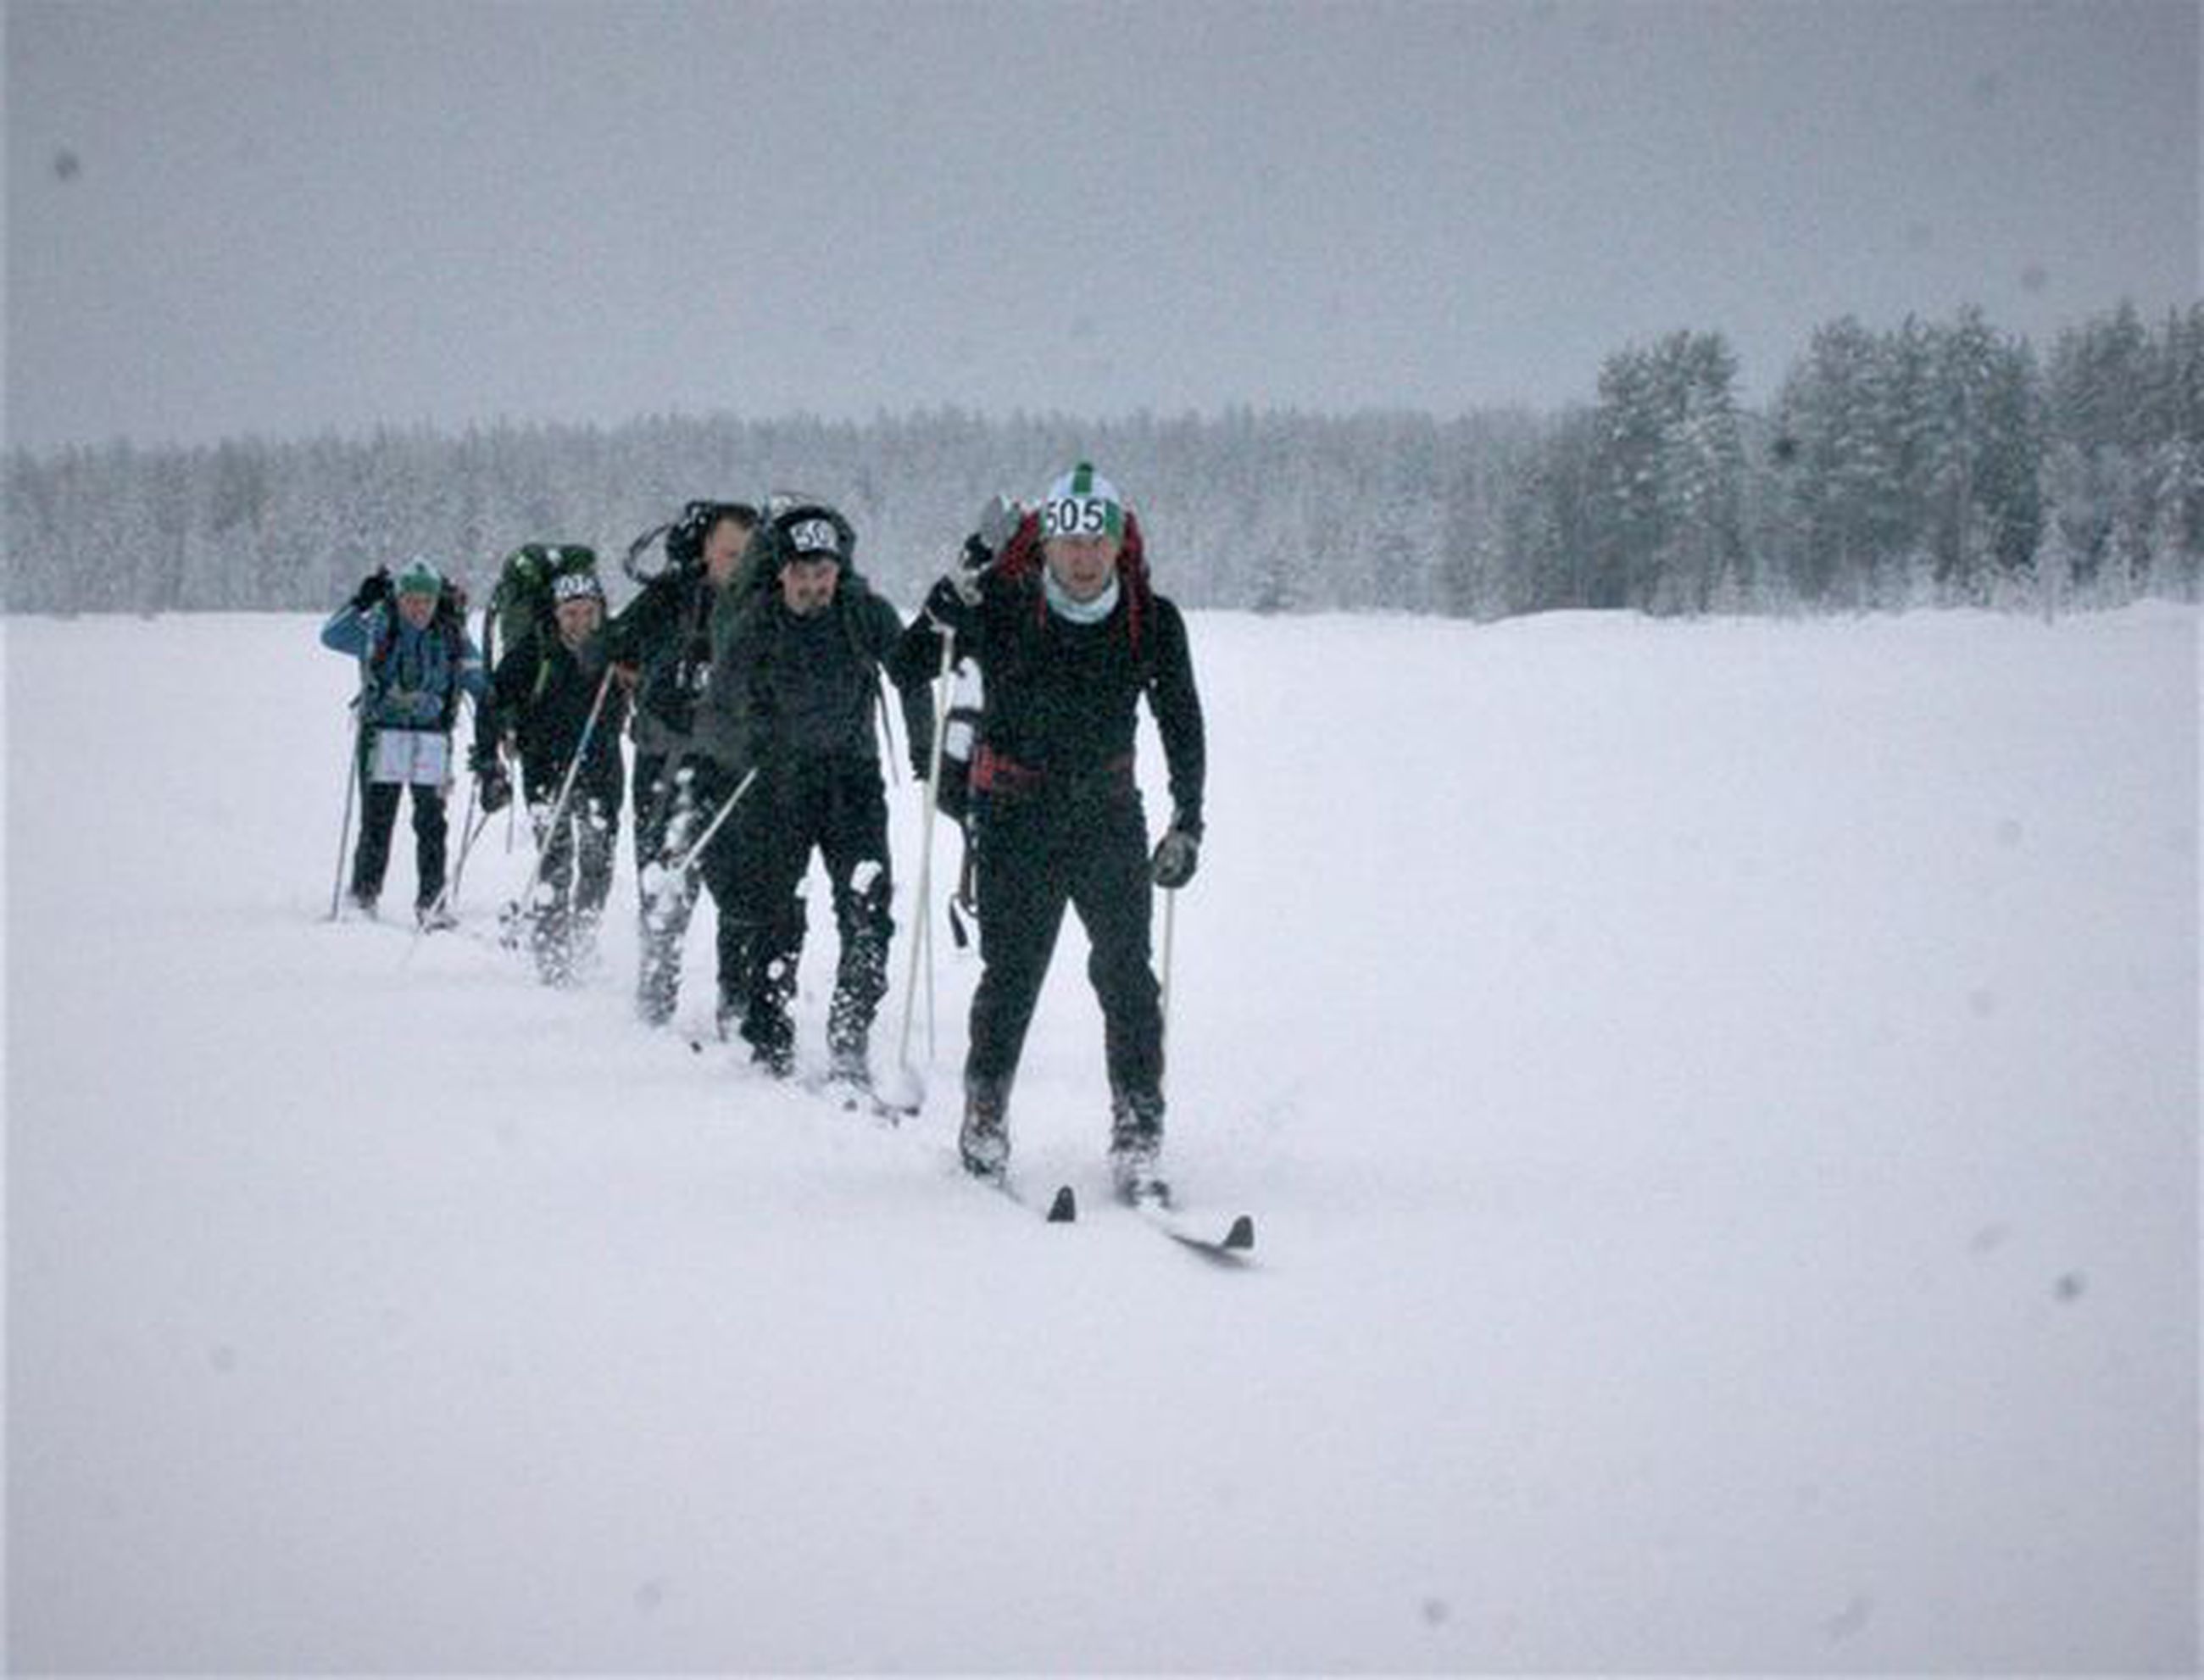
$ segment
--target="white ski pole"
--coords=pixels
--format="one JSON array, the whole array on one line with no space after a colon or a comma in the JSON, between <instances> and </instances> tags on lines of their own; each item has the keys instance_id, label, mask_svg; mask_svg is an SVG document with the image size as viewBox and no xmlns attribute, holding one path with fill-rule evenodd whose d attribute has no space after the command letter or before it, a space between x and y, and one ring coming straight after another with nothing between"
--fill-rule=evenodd
<instances>
[{"instance_id":1,"label":"white ski pole","mask_svg":"<svg viewBox=\"0 0 2204 1680\"><path fill-rule=\"evenodd\" d=\"M475 814L475 792L471 789L468 811L463 821L463 841L453 869L444 886L431 908L433 913L441 913L456 899L466 862L477 839L487 827L491 813L484 808L478 820Z\"/></svg>"},{"instance_id":2,"label":"white ski pole","mask_svg":"<svg viewBox=\"0 0 2204 1680\"><path fill-rule=\"evenodd\" d=\"M1168 1039L1174 924L1176 889L1163 889L1164 907L1159 983L1160 1037L1167 1046Z\"/></svg>"},{"instance_id":3,"label":"white ski pole","mask_svg":"<svg viewBox=\"0 0 2204 1680\"><path fill-rule=\"evenodd\" d=\"M687 849L665 866L669 874L683 875L700 860L706 848L758 777L759 768L754 766L744 776L732 793L723 802L702 831Z\"/></svg>"},{"instance_id":4,"label":"white ski pole","mask_svg":"<svg viewBox=\"0 0 2204 1680\"><path fill-rule=\"evenodd\" d=\"M353 703L354 721L348 753L345 802L330 906L327 920L334 923L340 918L346 862L349 849L355 805L364 770L362 757L364 733L364 707L357 697Z\"/></svg>"},{"instance_id":5,"label":"white ski pole","mask_svg":"<svg viewBox=\"0 0 2204 1680\"><path fill-rule=\"evenodd\" d=\"M921 843L916 885L915 925L898 1046L898 1064L907 1074L910 1074L909 1048L920 966L923 957L927 978L928 1056L931 1061L934 1049L930 896L932 844L937 804L936 793L944 756L955 652L954 631L942 628L942 654L935 694L937 713L929 748L927 776L921 790L924 801L921 820Z\"/></svg>"}]
</instances>

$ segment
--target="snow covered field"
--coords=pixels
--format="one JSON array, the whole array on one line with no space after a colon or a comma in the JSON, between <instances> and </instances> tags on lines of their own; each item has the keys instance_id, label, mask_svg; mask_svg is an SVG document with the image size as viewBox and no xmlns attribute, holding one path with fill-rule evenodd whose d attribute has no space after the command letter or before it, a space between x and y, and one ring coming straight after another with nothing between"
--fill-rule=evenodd
<instances>
[{"instance_id":1,"label":"snow covered field","mask_svg":"<svg viewBox=\"0 0 2204 1680\"><path fill-rule=\"evenodd\" d=\"M970 964L939 936L940 1027L927 1112L895 1133L763 1083L711 1044L701 920L680 1032L649 1034L631 1020L632 868L625 851L602 976L558 995L482 941L326 923L353 674L293 616L8 624L8 1653L15 1671L1139 1670L2182 1671L2197 1664L2198 617L2154 606L2057 625L1967 614L1812 624L1193 618L1212 731L1211 843L1176 914L1172 1157L1188 1200L1259 1216L1259 1264L1228 1273L1181 1252L1105 1202L1099 1023L1068 932L1013 1110L1022 1176L1078 1185L1087 1217L1057 1229L959 1181L948 1163ZM470 867L460 907L480 928L527 866L497 827ZM800 1021L819 1056L828 944L815 931ZM906 888L917 833L908 788L895 807ZM388 902L412 881L402 824Z\"/></svg>"}]
</instances>

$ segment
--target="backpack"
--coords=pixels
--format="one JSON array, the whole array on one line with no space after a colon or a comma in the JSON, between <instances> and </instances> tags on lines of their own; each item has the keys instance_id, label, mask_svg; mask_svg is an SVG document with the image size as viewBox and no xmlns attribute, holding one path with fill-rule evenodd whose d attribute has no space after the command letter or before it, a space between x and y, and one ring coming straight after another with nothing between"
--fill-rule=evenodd
<instances>
[{"instance_id":1,"label":"backpack","mask_svg":"<svg viewBox=\"0 0 2204 1680\"><path fill-rule=\"evenodd\" d=\"M595 571L597 562L594 550L584 545L526 543L515 549L504 559L483 608L482 646L486 665L495 671L498 646L516 647L524 639L541 631L547 639L554 624L555 583L560 577L577 571Z\"/></svg>"}]
</instances>

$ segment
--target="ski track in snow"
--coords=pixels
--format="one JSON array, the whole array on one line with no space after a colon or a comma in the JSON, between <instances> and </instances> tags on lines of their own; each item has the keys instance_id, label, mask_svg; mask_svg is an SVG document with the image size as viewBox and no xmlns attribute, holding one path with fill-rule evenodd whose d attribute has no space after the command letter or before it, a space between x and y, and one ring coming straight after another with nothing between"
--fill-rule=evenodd
<instances>
[{"instance_id":1,"label":"ski track in snow","mask_svg":"<svg viewBox=\"0 0 2204 1680\"><path fill-rule=\"evenodd\" d=\"M9 1655L17 1670L2139 1671L2197 1663L2197 614L2151 606L2053 625L1967 613L1800 624L1191 618L1212 734L1211 837L1176 914L1169 1162L1190 1205L1258 1215L1257 1264L1229 1273L1181 1252L1108 1202L1099 1022L1068 924L1014 1100L1015 1171L1035 1200L1069 1180L1084 1212L1065 1230L963 1182L952 1161L957 1068L975 965L936 924L937 1026L925 1111L895 1132L758 1078L709 1036L709 906L700 909L675 1030L632 1021L634 876L626 831L600 973L559 994L481 941L327 923L352 676L300 615L8 622ZM918 825L909 785L892 791L900 932L875 1062L894 1059ZM529 867L495 819L469 865L459 908L479 930ZM832 921L817 885L797 1019L820 1062ZM386 905L410 898L411 836L401 817ZM1141 769L1159 827L1161 755L1149 731Z\"/></svg>"}]
</instances>

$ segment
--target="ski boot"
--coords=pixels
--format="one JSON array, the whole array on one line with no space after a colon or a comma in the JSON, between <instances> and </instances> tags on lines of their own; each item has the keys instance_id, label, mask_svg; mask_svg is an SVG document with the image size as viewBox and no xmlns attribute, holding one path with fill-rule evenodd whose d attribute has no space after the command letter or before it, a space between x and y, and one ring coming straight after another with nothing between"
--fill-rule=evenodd
<instances>
[{"instance_id":1,"label":"ski boot","mask_svg":"<svg viewBox=\"0 0 2204 1680\"><path fill-rule=\"evenodd\" d=\"M1170 1187L1158 1171L1164 1107L1160 1094L1112 1089L1112 1122L1109 1156L1113 1187L1119 1199L1129 1206L1170 1207Z\"/></svg>"},{"instance_id":2,"label":"ski boot","mask_svg":"<svg viewBox=\"0 0 2204 1680\"><path fill-rule=\"evenodd\" d=\"M636 1000L636 1012L638 1020L647 1027L661 1028L669 1025L674 1017L676 1001L673 992L653 977L648 977L638 985Z\"/></svg>"},{"instance_id":3,"label":"ski boot","mask_svg":"<svg viewBox=\"0 0 2204 1680\"><path fill-rule=\"evenodd\" d=\"M424 933L453 929L459 926L458 917L441 902L432 902L417 907L417 922Z\"/></svg>"},{"instance_id":4,"label":"ski boot","mask_svg":"<svg viewBox=\"0 0 2204 1680\"><path fill-rule=\"evenodd\" d=\"M1007 1093L1004 1086L987 1081L967 1081L964 1114L959 1133L959 1152L964 1169L976 1178L999 1183L1004 1179L1010 1153L1010 1140L1007 1130Z\"/></svg>"},{"instance_id":5,"label":"ski boot","mask_svg":"<svg viewBox=\"0 0 2204 1680\"><path fill-rule=\"evenodd\" d=\"M647 1026L658 1027L670 1024L675 1015L680 980L680 952L678 941L652 926L647 910L642 922L636 1004L637 1016Z\"/></svg>"},{"instance_id":6,"label":"ski boot","mask_svg":"<svg viewBox=\"0 0 2204 1680\"><path fill-rule=\"evenodd\" d=\"M793 1026L784 1009L755 1001L743 1015L739 1030L741 1038L750 1045L749 1062L779 1080L792 1076L795 1067Z\"/></svg>"},{"instance_id":7,"label":"ski boot","mask_svg":"<svg viewBox=\"0 0 2204 1680\"><path fill-rule=\"evenodd\" d=\"M573 915L568 932L568 949L570 979L578 982L597 973L601 967L598 959L597 932L600 917L592 912L578 912Z\"/></svg>"},{"instance_id":8,"label":"ski boot","mask_svg":"<svg viewBox=\"0 0 2204 1680\"><path fill-rule=\"evenodd\" d=\"M834 1033L829 1047L828 1087L858 1097L870 1094L872 1086L866 1034Z\"/></svg>"}]
</instances>

